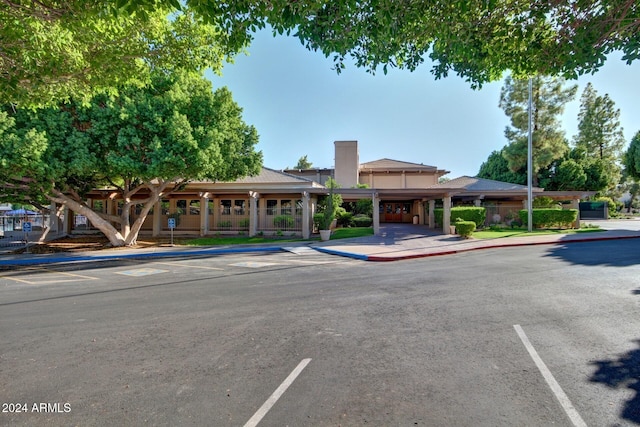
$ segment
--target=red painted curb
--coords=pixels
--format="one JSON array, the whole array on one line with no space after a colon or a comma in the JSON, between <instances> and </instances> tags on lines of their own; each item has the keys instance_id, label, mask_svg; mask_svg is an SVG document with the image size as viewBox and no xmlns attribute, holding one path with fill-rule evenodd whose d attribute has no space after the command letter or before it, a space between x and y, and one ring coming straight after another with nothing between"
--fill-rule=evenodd
<instances>
[{"instance_id":1,"label":"red painted curb","mask_svg":"<svg viewBox=\"0 0 640 427\"><path fill-rule=\"evenodd\" d=\"M640 238L640 236L616 236L614 237L609 237L576 239L563 241L547 242L537 242L504 244L478 247L429 253L408 255L392 257L374 256L368 256L366 261L379 262L388 262L436 256L448 255L479 250L507 247L520 247L525 246L548 245L574 243L588 242L610 240L618 240Z\"/></svg>"}]
</instances>

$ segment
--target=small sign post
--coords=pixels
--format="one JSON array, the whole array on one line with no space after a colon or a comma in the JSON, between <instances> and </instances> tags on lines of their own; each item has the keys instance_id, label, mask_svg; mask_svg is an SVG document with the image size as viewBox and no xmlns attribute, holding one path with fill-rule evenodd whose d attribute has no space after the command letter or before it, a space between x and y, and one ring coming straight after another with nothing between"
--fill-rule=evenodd
<instances>
[{"instance_id":1,"label":"small sign post","mask_svg":"<svg viewBox=\"0 0 640 427\"><path fill-rule=\"evenodd\" d=\"M173 232L176 226L176 222L175 218L168 218L168 226L171 231L171 246L173 246Z\"/></svg>"},{"instance_id":2,"label":"small sign post","mask_svg":"<svg viewBox=\"0 0 640 427\"><path fill-rule=\"evenodd\" d=\"M32 233L32 226L31 222L26 221L28 222L23 222L22 228L24 233L25 233L25 253L29 253L29 243L28 236L31 231Z\"/></svg>"}]
</instances>

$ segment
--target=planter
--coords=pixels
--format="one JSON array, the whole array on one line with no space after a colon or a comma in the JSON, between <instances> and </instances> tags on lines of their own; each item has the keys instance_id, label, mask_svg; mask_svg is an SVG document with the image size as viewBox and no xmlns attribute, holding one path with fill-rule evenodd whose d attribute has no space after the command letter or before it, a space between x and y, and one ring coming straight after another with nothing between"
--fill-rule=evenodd
<instances>
[{"instance_id":1,"label":"planter","mask_svg":"<svg viewBox=\"0 0 640 427\"><path fill-rule=\"evenodd\" d=\"M449 234L455 235L456 233L456 227L454 226L449 226Z\"/></svg>"},{"instance_id":2,"label":"planter","mask_svg":"<svg viewBox=\"0 0 640 427\"><path fill-rule=\"evenodd\" d=\"M330 240L331 230L320 230L319 233L320 233L321 241L326 241Z\"/></svg>"}]
</instances>

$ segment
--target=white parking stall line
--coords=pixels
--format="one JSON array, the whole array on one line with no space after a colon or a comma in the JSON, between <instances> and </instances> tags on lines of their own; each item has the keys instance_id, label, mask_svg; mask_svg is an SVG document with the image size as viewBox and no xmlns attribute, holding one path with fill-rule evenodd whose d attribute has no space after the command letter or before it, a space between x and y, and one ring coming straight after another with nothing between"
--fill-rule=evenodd
<instances>
[{"instance_id":1,"label":"white parking stall line","mask_svg":"<svg viewBox=\"0 0 640 427\"><path fill-rule=\"evenodd\" d=\"M243 427L256 427L258 424L275 404L293 382L312 359L308 358L302 360L298 365L258 410L247 422Z\"/></svg>"},{"instance_id":2,"label":"white parking stall line","mask_svg":"<svg viewBox=\"0 0 640 427\"><path fill-rule=\"evenodd\" d=\"M547 383L558 400L562 407L574 426L579 427L586 427L586 424L569 399L544 362L540 357L528 338L520 325L513 325L516 332L536 365Z\"/></svg>"}]
</instances>

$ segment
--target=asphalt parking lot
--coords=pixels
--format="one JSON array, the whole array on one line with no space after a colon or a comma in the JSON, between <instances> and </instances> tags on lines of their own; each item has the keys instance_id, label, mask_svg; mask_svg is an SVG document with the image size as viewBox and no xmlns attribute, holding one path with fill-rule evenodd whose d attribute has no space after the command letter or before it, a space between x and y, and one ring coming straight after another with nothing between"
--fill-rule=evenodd
<instances>
[{"instance_id":1,"label":"asphalt parking lot","mask_svg":"<svg viewBox=\"0 0 640 427\"><path fill-rule=\"evenodd\" d=\"M0 395L7 408L0 416L0 425L181 425L264 426L451 425L636 425L640 423L638 390L640 289L636 239L627 241L488 251L386 264L371 263L312 252L137 260L124 260L4 269L0 274ZM16 412L17 404L26 404L26 412Z\"/></svg>"}]
</instances>

